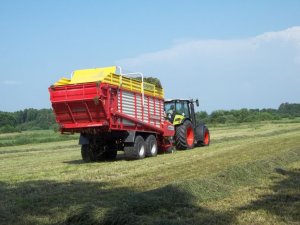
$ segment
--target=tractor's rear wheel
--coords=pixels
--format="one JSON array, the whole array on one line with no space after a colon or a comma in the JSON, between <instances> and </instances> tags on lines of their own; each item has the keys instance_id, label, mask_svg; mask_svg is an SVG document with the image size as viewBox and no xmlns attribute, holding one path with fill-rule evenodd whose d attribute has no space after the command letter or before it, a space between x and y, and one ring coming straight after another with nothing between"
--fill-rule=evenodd
<instances>
[{"instance_id":1,"label":"tractor's rear wheel","mask_svg":"<svg viewBox=\"0 0 300 225\"><path fill-rule=\"evenodd\" d=\"M83 161L88 162L93 162L97 161L97 145L93 144L86 144L81 146L81 153Z\"/></svg>"},{"instance_id":2,"label":"tractor's rear wheel","mask_svg":"<svg viewBox=\"0 0 300 225\"><path fill-rule=\"evenodd\" d=\"M192 149L194 146L195 138L194 129L192 124L191 121L187 120L184 123L176 127L175 139L176 147L177 149L181 150Z\"/></svg>"},{"instance_id":3,"label":"tractor's rear wheel","mask_svg":"<svg viewBox=\"0 0 300 225\"><path fill-rule=\"evenodd\" d=\"M135 140L132 146L128 146L124 147L125 158L126 157L128 159L142 159L144 158L146 154L146 150L144 138L142 136L138 135L139 136L136 136Z\"/></svg>"},{"instance_id":4,"label":"tractor's rear wheel","mask_svg":"<svg viewBox=\"0 0 300 225\"><path fill-rule=\"evenodd\" d=\"M157 156L157 152L158 150L157 145L157 141L155 136L154 135L150 135L146 138L145 142L146 152L146 156L151 157Z\"/></svg>"}]
</instances>

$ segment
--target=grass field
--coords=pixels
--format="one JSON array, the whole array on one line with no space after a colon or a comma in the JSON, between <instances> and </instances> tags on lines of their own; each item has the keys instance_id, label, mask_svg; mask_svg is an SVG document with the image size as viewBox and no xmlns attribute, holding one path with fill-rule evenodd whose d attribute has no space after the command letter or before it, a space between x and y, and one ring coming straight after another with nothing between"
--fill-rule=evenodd
<instances>
[{"instance_id":1,"label":"grass field","mask_svg":"<svg viewBox=\"0 0 300 225\"><path fill-rule=\"evenodd\" d=\"M211 146L203 148L197 148L187 151L178 151L172 154L163 154L156 157L135 161L124 160L122 154L114 162L82 163L76 136L60 137L52 131L39 131L0 135L0 224L163 224L279 224L300 224L300 121L286 121L284 122L247 124L231 126L222 126L211 128Z\"/></svg>"}]
</instances>

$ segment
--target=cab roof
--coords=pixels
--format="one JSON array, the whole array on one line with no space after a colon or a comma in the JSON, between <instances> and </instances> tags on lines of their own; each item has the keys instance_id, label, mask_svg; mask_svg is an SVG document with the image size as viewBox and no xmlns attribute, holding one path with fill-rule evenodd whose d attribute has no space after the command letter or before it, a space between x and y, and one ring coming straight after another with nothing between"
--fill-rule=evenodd
<instances>
[{"instance_id":1,"label":"cab roof","mask_svg":"<svg viewBox=\"0 0 300 225\"><path fill-rule=\"evenodd\" d=\"M186 101L190 102L193 100L189 99L166 99L165 102L169 102L178 101Z\"/></svg>"}]
</instances>

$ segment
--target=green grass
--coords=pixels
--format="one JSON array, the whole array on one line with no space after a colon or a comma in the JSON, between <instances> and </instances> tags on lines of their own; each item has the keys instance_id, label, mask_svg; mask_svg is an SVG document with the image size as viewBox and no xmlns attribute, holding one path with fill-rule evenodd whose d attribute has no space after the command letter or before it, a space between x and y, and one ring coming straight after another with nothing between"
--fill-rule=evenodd
<instances>
[{"instance_id":1,"label":"green grass","mask_svg":"<svg viewBox=\"0 0 300 225\"><path fill-rule=\"evenodd\" d=\"M62 135L58 132L55 132L51 130L41 130L39 131L26 131L14 133L4 134L0 134L0 147L11 146L29 144L42 143L51 142L55 142L67 140L76 140L78 139L78 135Z\"/></svg>"},{"instance_id":2,"label":"green grass","mask_svg":"<svg viewBox=\"0 0 300 225\"><path fill-rule=\"evenodd\" d=\"M233 126L221 126L211 128L211 146L187 151L178 151L172 154L164 154L138 161L125 161L121 152L115 162L82 163L77 140L66 140L50 131L41 131L17 134L0 134L0 144L16 138L38 137L42 143L33 138L24 145L17 144L10 146L6 144L0 146L0 224L279 224L300 224L300 122L290 122L284 123L268 123L244 124Z\"/></svg>"}]
</instances>

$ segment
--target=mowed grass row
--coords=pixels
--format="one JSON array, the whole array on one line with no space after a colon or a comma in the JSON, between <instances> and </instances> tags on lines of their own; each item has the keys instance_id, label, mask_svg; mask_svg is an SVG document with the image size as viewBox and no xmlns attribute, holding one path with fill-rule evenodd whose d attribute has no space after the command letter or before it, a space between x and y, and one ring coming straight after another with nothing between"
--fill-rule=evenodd
<instances>
[{"instance_id":1,"label":"mowed grass row","mask_svg":"<svg viewBox=\"0 0 300 225\"><path fill-rule=\"evenodd\" d=\"M116 161L86 164L82 162L78 145L75 140L2 147L0 149L1 190L0 195L0 223L7 224L290 224L299 222L300 196L299 182L300 172L300 123L277 124L264 123L243 125L232 127L211 128L211 146L187 151L178 151L173 154L158 155L158 157L135 161L125 161L120 153Z\"/></svg>"}]
</instances>

